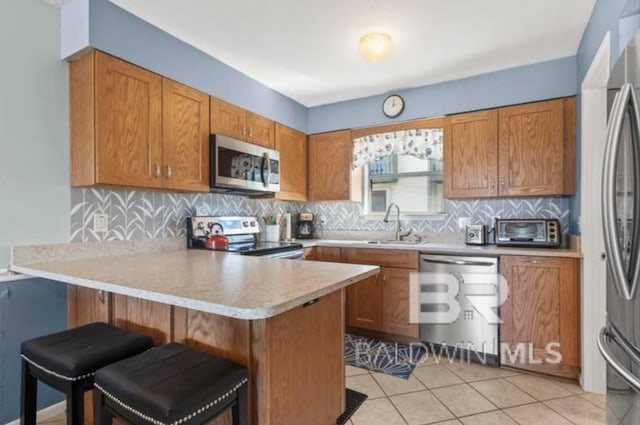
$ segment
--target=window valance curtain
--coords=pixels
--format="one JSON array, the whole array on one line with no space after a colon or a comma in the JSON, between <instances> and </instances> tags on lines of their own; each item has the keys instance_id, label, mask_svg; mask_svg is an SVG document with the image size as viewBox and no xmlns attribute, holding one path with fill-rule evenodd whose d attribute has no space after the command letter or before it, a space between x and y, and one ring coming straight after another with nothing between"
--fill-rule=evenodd
<instances>
[{"instance_id":1,"label":"window valance curtain","mask_svg":"<svg viewBox=\"0 0 640 425\"><path fill-rule=\"evenodd\" d=\"M355 168L374 163L387 156L395 155L410 155L422 159L442 160L443 156L443 129L414 129L383 133L361 137L353 140L354 145L353 156L353 167Z\"/></svg>"}]
</instances>

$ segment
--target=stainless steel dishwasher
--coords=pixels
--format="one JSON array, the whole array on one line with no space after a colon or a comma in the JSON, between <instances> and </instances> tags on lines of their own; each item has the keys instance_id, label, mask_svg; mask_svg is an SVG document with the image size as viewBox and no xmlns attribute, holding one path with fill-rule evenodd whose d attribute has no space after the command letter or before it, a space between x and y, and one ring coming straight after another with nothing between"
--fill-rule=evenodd
<instances>
[{"instance_id":1,"label":"stainless steel dishwasher","mask_svg":"<svg viewBox=\"0 0 640 425\"><path fill-rule=\"evenodd\" d=\"M499 364L499 323L495 323L498 316L499 292L498 259L494 257L471 257L434 255L422 253L420 257L420 283L419 306L420 319L419 334L421 341L433 346L435 353L494 365Z\"/></svg>"}]
</instances>

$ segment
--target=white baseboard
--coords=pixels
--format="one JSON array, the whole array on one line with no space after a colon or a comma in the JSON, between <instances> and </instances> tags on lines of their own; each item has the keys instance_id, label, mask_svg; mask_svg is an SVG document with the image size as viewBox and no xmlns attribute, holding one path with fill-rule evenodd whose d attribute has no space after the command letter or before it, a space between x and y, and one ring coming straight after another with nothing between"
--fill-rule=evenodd
<instances>
[{"instance_id":1,"label":"white baseboard","mask_svg":"<svg viewBox=\"0 0 640 425\"><path fill-rule=\"evenodd\" d=\"M66 400L61 402L53 405L41 410L37 412L37 422L48 420L61 414L64 414L66 409ZM20 425L20 419L15 419L17 420L8 423L5 425Z\"/></svg>"}]
</instances>

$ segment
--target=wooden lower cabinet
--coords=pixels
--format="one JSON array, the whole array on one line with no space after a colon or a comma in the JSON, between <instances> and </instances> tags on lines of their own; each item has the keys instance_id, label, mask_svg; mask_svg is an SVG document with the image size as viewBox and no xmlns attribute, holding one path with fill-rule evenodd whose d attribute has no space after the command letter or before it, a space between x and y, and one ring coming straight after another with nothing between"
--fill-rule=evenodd
<instances>
[{"instance_id":1,"label":"wooden lower cabinet","mask_svg":"<svg viewBox=\"0 0 640 425\"><path fill-rule=\"evenodd\" d=\"M382 331L387 333L418 338L418 325L409 323L409 313L410 301L409 297L410 279L410 275L413 271L408 269L382 268L380 273L378 279L382 281L381 288L382 320Z\"/></svg>"},{"instance_id":2,"label":"wooden lower cabinet","mask_svg":"<svg viewBox=\"0 0 640 425\"><path fill-rule=\"evenodd\" d=\"M121 327L152 336L156 344L171 342L179 342L197 349L247 366L249 370L249 387L250 425L278 425L282 424L333 425L345 408L344 329L345 291L338 291L319 298L317 302L307 306L302 306L271 318L251 321L231 318L145 300L69 285L68 296L69 328L96 321L106 321ZM92 394L88 391L85 397L85 424L92 424ZM210 425L232 425L231 412L227 411L214 420ZM113 423L118 425L123 422L116 419Z\"/></svg>"},{"instance_id":3,"label":"wooden lower cabinet","mask_svg":"<svg viewBox=\"0 0 640 425\"><path fill-rule=\"evenodd\" d=\"M382 295L379 274L368 278L348 287L347 292L347 324L351 327L362 328L377 331L382 331Z\"/></svg>"},{"instance_id":4,"label":"wooden lower cabinet","mask_svg":"<svg viewBox=\"0 0 640 425\"><path fill-rule=\"evenodd\" d=\"M507 279L509 290L508 298L501 308L501 343L509 346L510 354L502 353L502 364L510 366L574 379L578 377L580 371L579 278L579 260L568 258L518 256L502 256L500 260L501 274Z\"/></svg>"},{"instance_id":5,"label":"wooden lower cabinet","mask_svg":"<svg viewBox=\"0 0 640 425\"><path fill-rule=\"evenodd\" d=\"M173 341L172 328L172 308L170 305L116 294L114 295L113 322L115 326L135 332L151 336L155 345L160 345Z\"/></svg>"}]
</instances>

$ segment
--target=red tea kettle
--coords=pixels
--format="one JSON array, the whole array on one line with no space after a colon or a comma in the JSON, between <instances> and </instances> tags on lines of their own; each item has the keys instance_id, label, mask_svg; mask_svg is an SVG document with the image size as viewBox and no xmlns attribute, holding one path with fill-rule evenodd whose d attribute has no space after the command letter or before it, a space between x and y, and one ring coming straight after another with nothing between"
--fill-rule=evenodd
<instances>
[{"instance_id":1,"label":"red tea kettle","mask_svg":"<svg viewBox=\"0 0 640 425\"><path fill-rule=\"evenodd\" d=\"M224 229L222 225L218 223L209 223L208 226L210 235L204 244L207 249L223 250L227 249L229 244L229 240L224 234ZM217 229L213 229L216 227L217 225Z\"/></svg>"}]
</instances>

